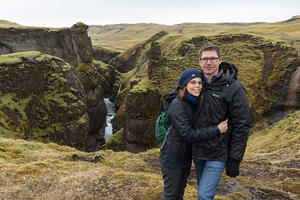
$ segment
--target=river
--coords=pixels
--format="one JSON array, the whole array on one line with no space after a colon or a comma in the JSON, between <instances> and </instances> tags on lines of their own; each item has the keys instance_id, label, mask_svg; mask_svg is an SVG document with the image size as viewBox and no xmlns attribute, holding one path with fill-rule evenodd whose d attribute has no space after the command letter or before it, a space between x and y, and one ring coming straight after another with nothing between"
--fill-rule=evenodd
<instances>
[{"instance_id":1,"label":"river","mask_svg":"<svg viewBox=\"0 0 300 200\"><path fill-rule=\"evenodd\" d=\"M109 98L104 98L104 101L106 105L107 111L106 122L105 133L104 138L106 143L108 139L112 134L113 133L112 120L114 117L116 113L115 114L115 109L114 105L110 100Z\"/></svg>"}]
</instances>

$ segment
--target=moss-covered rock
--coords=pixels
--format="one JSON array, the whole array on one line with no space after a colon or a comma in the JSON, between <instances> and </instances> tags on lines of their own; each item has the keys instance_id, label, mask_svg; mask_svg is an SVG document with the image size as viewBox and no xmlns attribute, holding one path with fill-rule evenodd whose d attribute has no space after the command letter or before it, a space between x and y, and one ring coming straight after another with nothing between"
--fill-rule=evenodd
<instances>
[{"instance_id":1,"label":"moss-covered rock","mask_svg":"<svg viewBox=\"0 0 300 200\"><path fill-rule=\"evenodd\" d=\"M136 85L131 89L126 99L125 106L125 125L123 134L124 134L126 149L131 152L139 152L158 145L153 133L154 133L155 122L153 119L158 115L159 111L160 99L160 95L156 87L154 87L150 80L146 76Z\"/></svg>"},{"instance_id":2,"label":"moss-covered rock","mask_svg":"<svg viewBox=\"0 0 300 200\"><path fill-rule=\"evenodd\" d=\"M89 128L89 120L87 116L86 98L83 92L84 89L79 79L80 75L76 70L59 58L47 55L37 52L24 52L22 53L9 54L0 56L0 73L1 77L0 86L1 93L0 100L1 130L1 135L8 137L16 137L26 139L32 139L42 141L53 141L59 144L68 145L81 149L85 149L87 141Z\"/></svg>"}]
</instances>

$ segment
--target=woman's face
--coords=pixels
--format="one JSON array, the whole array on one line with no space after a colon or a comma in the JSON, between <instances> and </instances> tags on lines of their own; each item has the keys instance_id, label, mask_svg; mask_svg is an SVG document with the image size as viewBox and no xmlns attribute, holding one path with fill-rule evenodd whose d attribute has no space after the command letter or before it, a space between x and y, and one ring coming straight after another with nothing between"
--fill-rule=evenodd
<instances>
[{"instance_id":1,"label":"woman's face","mask_svg":"<svg viewBox=\"0 0 300 200\"><path fill-rule=\"evenodd\" d=\"M198 97L200 94L202 87L202 82L201 78L195 78L193 79L188 82L186 88L187 86L187 91L192 95L196 97Z\"/></svg>"}]
</instances>

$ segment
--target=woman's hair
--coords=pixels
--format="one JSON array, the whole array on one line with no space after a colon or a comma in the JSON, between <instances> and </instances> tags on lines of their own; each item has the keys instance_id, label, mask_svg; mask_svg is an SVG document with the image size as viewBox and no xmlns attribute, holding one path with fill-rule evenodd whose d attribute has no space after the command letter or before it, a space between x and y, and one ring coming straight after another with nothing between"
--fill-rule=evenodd
<instances>
[{"instance_id":1,"label":"woman's hair","mask_svg":"<svg viewBox=\"0 0 300 200\"><path fill-rule=\"evenodd\" d=\"M185 95L187 91L187 87L186 86L182 89L180 89L178 95L180 98L181 99L183 100L185 97Z\"/></svg>"}]
</instances>

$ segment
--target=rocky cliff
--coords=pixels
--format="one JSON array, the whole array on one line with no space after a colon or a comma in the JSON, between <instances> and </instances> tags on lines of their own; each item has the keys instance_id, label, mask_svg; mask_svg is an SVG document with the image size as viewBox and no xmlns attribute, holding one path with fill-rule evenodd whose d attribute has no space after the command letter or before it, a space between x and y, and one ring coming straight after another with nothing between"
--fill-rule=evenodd
<instances>
[{"instance_id":1,"label":"rocky cliff","mask_svg":"<svg viewBox=\"0 0 300 200\"><path fill-rule=\"evenodd\" d=\"M93 62L91 41L87 34L87 30L88 26L82 23L78 23L67 29L28 28L0 28L0 54L4 54L9 57L3 57L3 65L17 60L21 60L18 66L24 66L22 54L12 54L15 52L24 52L33 50L59 57L70 64L73 71L77 71L77 76L78 81L82 86L80 92L84 99L83 105L86 109L88 126L86 128L85 139L77 138L79 143L74 146L87 151L95 151L99 149L101 145L105 143L104 137L106 121L105 118L107 113L103 98L113 93L116 95L118 84L114 87L115 82L118 74L112 66L99 62ZM52 63L40 63L35 59L39 59L39 56L27 57L35 62L37 66L42 65L41 69ZM29 76L27 82L44 85L39 81L45 81L38 79L36 81L34 76ZM19 95L24 93L18 85L11 88ZM38 67L30 69L32 74L43 74ZM27 71L19 70L19 77L26 76ZM73 143L66 141L59 143L72 146ZM76 127L71 127L72 131L77 132ZM56 91L58 96L64 94L58 94L62 91ZM2 76L7 76L4 70ZM45 111L45 115L50 114ZM53 97L50 94L49 98ZM80 142L82 143L80 147Z\"/></svg>"},{"instance_id":2,"label":"rocky cliff","mask_svg":"<svg viewBox=\"0 0 300 200\"><path fill-rule=\"evenodd\" d=\"M10 54L0 56L0 74L1 78L0 85L0 120L1 136L12 136L25 139L33 139L46 142L53 141L59 144L72 146L82 150L86 150L89 133L89 117L87 112L86 99L83 86L80 80L80 73L67 63L62 60L62 59L37 52L25 52Z\"/></svg>"},{"instance_id":3,"label":"rocky cliff","mask_svg":"<svg viewBox=\"0 0 300 200\"><path fill-rule=\"evenodd\" d=\"M0 28L0 55L5 54L18 52L31 51L39 51L43 53L59 57L65 60L72 65L76 66L82 63L91 63L92 59L92 54L91 56L92 48L91 41L87 34L87 30L88 26L82 23L77 23L70 28L60 29L38 28L28 28L24 27L18 28L14 27L6 28Z\"/></svg>"}]
</instances>

